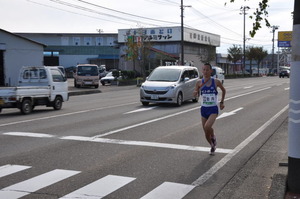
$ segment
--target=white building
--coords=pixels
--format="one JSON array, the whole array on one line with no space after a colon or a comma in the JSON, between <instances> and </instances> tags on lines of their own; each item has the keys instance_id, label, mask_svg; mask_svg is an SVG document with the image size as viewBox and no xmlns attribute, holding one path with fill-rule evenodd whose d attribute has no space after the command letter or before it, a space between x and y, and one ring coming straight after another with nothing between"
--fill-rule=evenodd
<instances>
[{"instance_id":1,"label":"white building","mask_svg":"<svg viewBox=\"0 0 300 199\"><path fill-rule=\"evenodd\" d=\"M40 66L44 65L43 63L43 59L44 45L40 43L32 41L28 39L9 32L2 29L0 29L0 86L16 86L18 81L18 75L20 70L22 66Z\"/></svg>"},{"instance_id":2,"label":"white building","mask_svg":"<svg viewBox=\"0 0 300 199\"><path fill-rule=\"evenodd\" d=\"M142 63L143 58L149 65L144 66L146 70L150 70L160 65L164 65L171 62L178 63L181 58L181 26L174 27L163 27L151 28L129 29L118 29L118 42L120 45L120 68L124 68L127 70L132 70L133 68L138 71L144 63ZM194 65L200 69L204 62L209 62L214 65L216 61L215 53L216 55L216 47L220 47L220 35L218 35L190 28L184 28L184 57L185 63ZM128 42L128 38L135 43L139 43L140 52L144 51L143 46L151 51L147 53L147 57L138 56L138 60L131 63L128 60L128 49L126 45Z\"/></svg>"}]
</instances>

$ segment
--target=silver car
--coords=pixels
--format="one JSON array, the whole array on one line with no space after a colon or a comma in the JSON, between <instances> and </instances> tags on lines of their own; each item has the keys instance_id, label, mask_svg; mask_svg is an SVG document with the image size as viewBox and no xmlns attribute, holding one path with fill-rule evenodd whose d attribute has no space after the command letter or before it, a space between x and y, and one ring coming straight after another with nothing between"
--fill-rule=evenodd
<instances>
[{"instance_id":1,"label":"silver car","mask_svg":"<svg viewBox=\"0 0 300 199\"><path fill-rule=\"evenodd\" d=\"M193 97L193 91L195 87L196 82L199 77L199 73L197 67L185 66L160 66L155 68L144 83L141 85L140 92L140 100L145 107L150 103L173 103L181 106L183 102L189 100L193 100L193 102L198 102L198 97Z\"/></svg>"}]
</instances>

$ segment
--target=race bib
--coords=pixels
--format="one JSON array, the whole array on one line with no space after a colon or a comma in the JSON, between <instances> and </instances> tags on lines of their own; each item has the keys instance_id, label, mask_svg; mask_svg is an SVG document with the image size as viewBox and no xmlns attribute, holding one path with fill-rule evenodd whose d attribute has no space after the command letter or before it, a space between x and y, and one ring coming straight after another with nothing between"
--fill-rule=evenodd
<instances>
[{"instance_id":1,"label":"race bib","mask_svg":"<svg viewBox=\"0 0 300 199\"><path fill-rule=\"evenodd\" d=\"M213 94L203 94L202 97L202 105L205 106L216 106L217 104L217 97L216 95L212 93Z\"/></svg>"}]
</instances>

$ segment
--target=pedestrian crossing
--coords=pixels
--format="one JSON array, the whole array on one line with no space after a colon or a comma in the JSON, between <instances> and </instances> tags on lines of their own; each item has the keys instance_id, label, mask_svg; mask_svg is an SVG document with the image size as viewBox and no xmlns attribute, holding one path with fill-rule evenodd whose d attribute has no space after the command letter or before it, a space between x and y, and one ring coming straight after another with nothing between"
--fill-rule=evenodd
<instances>
[{"instance_id":1,"label":"pedestrian crossing","mask_svg":"<svg viewBox=\"0 0 300 199\"><path fill-rule=\"evenodd\" d=\"M4 188L0 189L0 198L11 199L16 199L32 194L41 189L50 186L63 180L66 180L72 176L79 175L82 171L66 170L60 169L56 169L42 174ZM136 180L136 178L132 177L121 176L113 175L108 175L95 181L72 192L66 195L61 197L60 199L75 199L79 198L84 199L100 199L107 196L112 193L123 187ZM160 185L147 193L140 199L170 199L168 198L176 199L180 199L187 195L191 191L196 187L191 185L169 182L165 182ZM12 165L8 164L0 167L0 179L7 176L24 171L33 167L30 166L18 165Z\"/></svg>"}]
</instances>

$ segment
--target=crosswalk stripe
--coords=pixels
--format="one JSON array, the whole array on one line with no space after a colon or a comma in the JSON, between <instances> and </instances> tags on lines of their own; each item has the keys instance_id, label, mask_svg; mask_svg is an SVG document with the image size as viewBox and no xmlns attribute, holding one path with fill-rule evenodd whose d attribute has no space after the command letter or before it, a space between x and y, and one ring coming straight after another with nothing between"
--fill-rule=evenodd
<instances>
[{"instance_id":1,"label":"crosswalk stripe","mask_svg":"<svg viewBox=\"0 0 300 199\"><path fill-rule=\"evenodd\" d=\"M158 199L156 198L165 199L170 199L168 198L176 199L180 199L184 197L186 195L193 189L196 187L192 185L181 184L177 183L165 182L147 194L140 199Z\"/></svg>"},{"instance_id":2,"label":"crosswalk stripe","mask_svg":"<svg viewBox=\"0 0 300 199\"><path fill-rule=\"evenodd\" d=\"M1 166L0 169L0 178L14 173L24 170L31 168L31 166L16 165L12 165L8 164L8 165Z\"/></svg>"},{"instance_id":3,"label":"crosswalk stripe","mask_svg":"<svg viewBox=\"0 0 300 199\"><path fill-rule=\"evenodd\" d=\"M65 179L77 174L81 172L79 171L65 170L57 169L46 173L32 178L16 184L10 186L2 189L1 191L0 189L0 198L4 198L15 199L19 198L34 192L40 189Z\"/></svg>"},{"instance_id":4,"label":"crosswalk stripe","mask_svg":"<svg viewBox=\"0 0 300 199\"><path fill-rule=\"evenodd\" d=\"M61 199L79 198L84 199L100 199L122 187L134 180L135 180L135 178L119 176L112 175L108 175L98 180L79 189L69 194L62 197Z\"/></svg>"}]
</instances>

